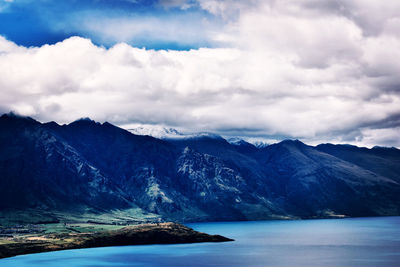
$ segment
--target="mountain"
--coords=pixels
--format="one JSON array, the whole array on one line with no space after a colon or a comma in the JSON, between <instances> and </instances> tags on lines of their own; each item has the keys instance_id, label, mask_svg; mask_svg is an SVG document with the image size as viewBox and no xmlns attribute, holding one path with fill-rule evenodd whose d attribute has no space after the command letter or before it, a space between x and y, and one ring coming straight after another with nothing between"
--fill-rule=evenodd
<instances>
[{"instance_id":1,"label":"mountain","mask_svg":"<svg viewBox=\"0 0 400 267\"><path fill-rule=\"evenodd\" d=\"M127 129L127 130L136 135L146 135L161 139L168 138L178 138L183 137L186 135L173 128L165 127L154 125L146 125L144 126L139 126L132 128Z\"/></svg>"},{"instance_id":2,"label":"mountain","mask_svg":"<svg viewBox=\"0 0 400 267\"><path fill-rule=\"evenodd\" d=\"M317 150L327 153L341 159L352 163L365 169L380 175L391 178L400 183L400 150L395 148L375 147L371 149L365 148L360 148L355 146L347 145L343 145L321 144L316 147Z\"/></svg>"},{"instance_id":3,"label":"mountain","mask_svg":"<svg viewBox=\"0 0 400 267\"><path fill-rule=\"evenodd\" d=\"M258 147L241 140L227 140L217 135L208 134L192 135L181 138L158 139L147 135L137 135L108 123L99 123L86 118L78 120L67 125L59 125L55 122L41 123L30 118L17 116L11 113L0 116L0 215L4 218L18 217L20 221L28 220L19 214L34 214L29 219L58 220L133 221L156 220L190 221L245 220L284 218L319 218L341 216L400 215L400 150L393 148L375 148L371 149L349 146L325 144L313 147L296 140L286 140L276 144Z\"/></svg>"},{"instance_id":4,"label":"mountain","mask_svg":"<svg viewBox=\"0 0 400 267\"><path fill-rule=\"evenodd\" d=\"M276 182L275 186L279 196L285 196L286 202L286 210L299 216L311 216L316 213L329 214L343 214L353 216L386 215L397 214L399 210L398 193L399 185L396 180L371 171L353 163L320 151L314 147L308 146L299 141L286 140L278 144L269 146L259 152L259 158L268 172L274 177Z\"/></svg>"}]
</instances>

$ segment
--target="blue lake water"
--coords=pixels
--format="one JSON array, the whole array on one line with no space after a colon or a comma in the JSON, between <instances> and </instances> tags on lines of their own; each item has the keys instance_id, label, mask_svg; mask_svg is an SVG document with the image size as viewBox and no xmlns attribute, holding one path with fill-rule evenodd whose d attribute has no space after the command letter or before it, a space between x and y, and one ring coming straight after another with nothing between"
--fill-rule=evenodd
<instances>
[{"instance_id":1,"label":"blue lake water","mask_svg":"<svg viewBox=\"0 0 400 267\"><path fill-rule=\"evenodd\" d=\"M0 267L19 266L68 266L112 266L116 267L137 266L400 266L400 217L382 217L380 218L363 218L320 220L288 221L222 222L189 224L193 229L213 234L219 234L235 239L235 242L173 245L154 245L98 248L62 251L19 256L0 260Z\"/></svg>"}]
</instances>

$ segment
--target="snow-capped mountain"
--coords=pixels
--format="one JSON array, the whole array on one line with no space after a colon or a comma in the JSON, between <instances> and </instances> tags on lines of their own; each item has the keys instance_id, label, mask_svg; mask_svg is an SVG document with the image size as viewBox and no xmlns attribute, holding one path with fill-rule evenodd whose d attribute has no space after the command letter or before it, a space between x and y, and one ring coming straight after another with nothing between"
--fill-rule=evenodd
<instances>
[{"instance_id":1,"label":"snow-capped mountain","mask_svg":"<svg viewBox=\"0 0 400 267\"><path fill-rule=\"evenodd\" d=\"M179 138L187 136L176 129L168 127L165 127L157 125L139 125L141 126L131 127L127 127L126 129L132 133L136 135L146 135L161 139L170 138Z\"/></svg>"},{"instance_id":2,"label":"snow-capped mountain","mask_svg":"<svg viewBox=\"0 0 400 267\"><path fill-rule=\"evenodd\" d=\"M139 125L141 126L129 127L124 127L130 132L136 135L151 136L160 139L190 139L207 137L208 138L215 138L217 139L222 138L220 135L208 132L202 132L192 133L182 132L174 128L155 125Z\"/></svg>"},{"instance_id":3,"label":"snow-capped mountain","mask_svg":"<svg viewBox=\"0 0 400 267\"><path fill-rule=\"evenodd\" d=\"M262 139L248 138L242 138L234 137L232 138L228 138L227 140L230 144L238 146L246 146L251 145L256 147L257 148L262 148L266 147L271 144Z\"/></svg>"},{"instance_id":4,"label":"snow-capped mountain","mask_svg":"<svg viewBox=\"0 0 400 267\"><path fill-rule=\"evenodd\" d=\"M262 148L266 147L270 145L270 143L260 140L255 140L257 141L253 141L249 142L251 143L258 148Z\"/></svg>"}]
</instances>

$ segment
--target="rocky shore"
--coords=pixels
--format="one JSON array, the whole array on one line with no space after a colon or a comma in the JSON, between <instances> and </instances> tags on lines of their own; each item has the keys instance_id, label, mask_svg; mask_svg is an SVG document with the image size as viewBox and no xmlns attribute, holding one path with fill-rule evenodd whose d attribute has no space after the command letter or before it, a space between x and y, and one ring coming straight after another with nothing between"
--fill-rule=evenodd
<instances>
[{"instance_id":1,"label":"rocky shore","mask_svg":"<svg viewBox=\"0 0 400 267\"><path fill-rule=\"evenodd\" d=\"M10 257L25 254L45 252L69 249L87 248L113 246L153 244L169 244L188 243L211 242L225 242L234 240L218 235L211 235L204 233L198 232L186 226L175 223L160 223L158 224L148 224L133 226L128 226L117 230L87 233L59 233L40 235L23 235L12 239L7 242L0 244L0 258Z\"/></svg>"}]
</instances>

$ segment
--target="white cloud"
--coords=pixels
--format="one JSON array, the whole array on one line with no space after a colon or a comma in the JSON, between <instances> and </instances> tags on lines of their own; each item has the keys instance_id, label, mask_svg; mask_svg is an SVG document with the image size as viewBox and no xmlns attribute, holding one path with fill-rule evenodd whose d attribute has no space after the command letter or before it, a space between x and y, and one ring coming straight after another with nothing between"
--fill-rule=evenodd
<instances>
[{"instance_id":1,"label":"white cloud","mask_svg":"<svg viewBox=\"0 0 400 267\"><path fill-rule=\"evenodd\" d=\"M62 123L87 116L100 121L106 120L120 125L132 123L155 124L176 127L190 131L213 131L226 135L241 135L253 138L260 136L269 139L288 137L299 138L307 142L316 143L329 141L362 145L379 145L400 146L400 77L400 37L394 33L399 26L398 17L390 10L398 7L384 4L378 9L375 2L369 1L364 5L358 1L335 1L339 6L328 0L325 5L311 5L309 1L283 1L259 2L256 6L245 6L239 1L200 1L202 7L216 14L236 14L234 19L228 19L225 26L215 30L210 41L222 48L203 48L186 51L158 51L135 48L123 43L118 44L108 49L94 45L87 39L76 37L70 38L54 45L46 45L39 48L23 48L0 37L0 110L12 110L44 120L55 120ZM376 28L363 21L363 14L370 9L372 17L382 26ZM108 28L111 35L114 29L122 31L127 26L127 32L136 29L117 21ZM146 29L146 23L137 29ZM392 15L384 18L385 11Z\"/></svg>"}]
</instances>

